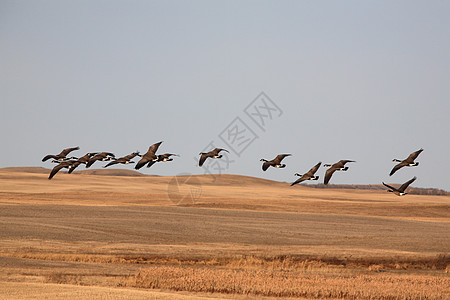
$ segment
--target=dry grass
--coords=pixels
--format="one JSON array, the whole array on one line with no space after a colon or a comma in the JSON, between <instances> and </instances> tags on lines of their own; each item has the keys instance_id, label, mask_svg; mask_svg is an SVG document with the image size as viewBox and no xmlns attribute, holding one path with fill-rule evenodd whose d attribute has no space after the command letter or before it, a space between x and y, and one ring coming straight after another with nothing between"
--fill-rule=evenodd
<instances>
[{"instance_id":1,"label":"dry grass","mask_svg":"<svg viewBox=\"0 0 450 300\"><path fill-rule=\"evenodd\" d=\"M356 258L286 256L264 257L258 256L212 257L200 257L184 258L165 256L132 256L43 253L5 253L0 256L11 256L29 259L97 264L134 265L140 268L134 275L113 275L108 273L92 274L85 274L65 272L51 272L45 276L45 282L63 284L86 285L100 284L99 277L103 277L116 286L149 289L158 289L199 293L216 293L259 296L283 297L332 298L361 299L448 299L450 295L450 276L445 273L450 261L450 257L443 255L430 258L381 258Z\"/></svg>"},{"instance_id":2,"label":"dry grass","mask_svg":"<svg viewBox=\"0 0 450 300\"><path fill-rule=\"evenodd\" d=\"M101 264L135 264L177 266L210 266L231 268L236 269L240 268L249 269L293 270L328 269L341 269L345 268L356 269L367 269L373 271L400 270L435 270L446 271L450 266L450 256L443 254L432 257L397 257L379 257L345 258L318 256L293 255L267 256L244 255L228 257L190 257L160 256L151 255L145 256L126 255L122 256L115 255L46 253L39 253L11 252L9 253L0 253L0 257L14 257L28 259L51 261L68 262L96 263Z\"/></svg>"},{"instance_id":3,"label":"dry grass","mask_svg":"<svg viewBox=\"0 0 450 300\"><path fill-rule=\"evenodd\" d=\"M450 278L432 275L417 275L385 273L367 274L362 275L358 272L346 273L336 273L334 269L329 269L325 272L320 272L313 267L306 272L302 270L255 269L222 269L207 267L179 266L152 266L143 269L129 280L127 285L135 287L155 289L159 288L193 292L216 292L228 294L242 294L258 296L327 298L366 299L448 299L450 295ZM320 271L325 267L321 266Z\"/></svg>"}]
</instances>

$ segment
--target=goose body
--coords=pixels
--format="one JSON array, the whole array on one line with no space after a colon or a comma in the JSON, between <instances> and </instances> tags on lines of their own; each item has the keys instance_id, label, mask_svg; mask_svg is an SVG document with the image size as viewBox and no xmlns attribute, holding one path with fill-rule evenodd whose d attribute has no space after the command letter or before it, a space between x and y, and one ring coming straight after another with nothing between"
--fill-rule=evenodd
<instances>
[{"instance_id":1,"label":"goose body","mask_svg":"<svg viewBox=\"0 0 450 300\"><path fill-rule=\"evenodd\" d=\"M107 161L111 160L115 158L115 156L113 153L107 152L102 152L97 154L96 154L91 158L89 160L86 165L86 168L88 168L94 163L97 161Z\"/></svg>"},{"instance_id":2,"label":"goose body","mask_svg":"<svg viewBox=\"0 0 450 300\"><path fill-rule=\"evenodd\" d=\"M97 154L99 154L96 152L94 153L88 153L81 157L76 161L74 162L68 172L70 175L80 164L84 164L87 165L87 164L91 158L92 157Z\"/></svg>"},{"instance_id":3,"label":"goose body","mask_svg":"<svg viewBox=\"0 0 450 300\"><path fill-rule=\"evenodd\" d=\"M319 162L306 173L302 175L296 173L295 176L299 176L301 177L294 182L290 185L292 186L296 184L300 183L307 180L318 180L319 178L319 176L315 176L315 174L319 168L321 164L321 162Z\"/></svg>"},{"instance_id":4,"label":"goose body","mask_svg":"<svg viewBox=\"0 0 450 300\"><path fill-rule=\"evenodd\" d=\"M220 148L216 148L210 151L211 152L203 153L204 152L199 153L200 157L199 161L199 165L200 167L203 165L207 158L210 158L217 159L222 157L222 155L218 154L222 151L229 152L228 150Z\"/></svg>"},{"instance_id":5,"label":"goose body","mask_svg":"<svg viewBox=\"0 0 450 300\"><path fill-rule=\"evenodd\" d=\"M419 162L415 162L415 160L418 156L423 150L424 149L420 149L420 150L414 152L409 155L408 158L407 158L403 160L393 159L393 162L399 162L398 164L394 166L389 175L391 176L402 167L408 166L410 167L419 165Z\"/></svg>"},{"instance_id":6,"label":"goose body","mask_svg":"<svg viewBox=\"0 0 450 300\"><path fill-rule=\"evenodd\" d=\"M166 154L157 155L157 159L156 160L152 160L148 162L147 167L147 168L151 167L154 163L159 162L164 162L173 161L173 158L169 158L172 156L178 156L180 155L169 153L164 153Z\"/></svg>"},{"instance_id":7,"label":"goose body","mask_svg":"<svg viewBox=\"0 0 450 300\"><path fill-rule=\"evenodd\" d=\"M345 164L350 162L354 162L356 161L348 160L340 160L340 161L331 165L329 164L324 164L324 167L328 167L330 168L326 171L324 179L324 183L325 185L328 184L332 176L335 171L347 171L349 167L345 167Z\"/></svg>"},{"instance_id":8,"label":"goose body","mask_svg":"<svg viewBox=\"0 0 450 300\"><path fill-rule=\"evenodd\" d=\"M405 191L408 186L417 179L417 177L413 177L413 178L403 184L398 188L395 188L389 185L382 182L383 185L389 188L388 192L392 192L397 195L400 196L406 195Z\"/></svg>"},{"instance_id":9,"label":"goose body","mask_svg":"<svg viewBox=\"0 0 450 300\"><path fill-rule=\"evenodd\" d=\"M109 166L117 164L128 164L133 163L135 162L131 161L134 157L139 156L139 152L136 152L132 153L123 157L121 157L110 162L102 168L110 167Z\"/></svg>"},{"instance_id":10,"label":"goose body","mask_svg":"<svg viewBox=\"0 0 450 300\"><path fill-rule=\"evenodd\" d=\"M148 163L157 160L156 152L161 144L163 142L161 141L150 146L148 150L141 158L136 165L135 168L137 170L141 168Z\"/></svg>"},{"instance_id":11,"label":"goose body","mask_svg":"<svg viewBox=\"0 0 450 300\"><path fill-rule=\"evenodd\" d=\"M283 168L287 166L285 164L281 164L281 162L285 157L290 156L292 155L290 154L279 154L274 159L269 161L264 159L259 160L263 162L264 162L262 166L262 170L265 171L271 166L277 168Z\"/></svg>"},{"instance_id":12,"label":"goose body","mask_svg":"<svg viewBox=\"0 0 450 300\"><path fill-rule=\"evenodd\" d=\"M49 159L53 159L57 161L62 161L72 159L78 159L74 157L68 158L67 157L68 154L73 151L81 149L78 147L73 147L71 148L67 148L62 150L59 154L55 155L47 155L41 160L44 162L48 160Z\"/></svg>"}]
</instances>

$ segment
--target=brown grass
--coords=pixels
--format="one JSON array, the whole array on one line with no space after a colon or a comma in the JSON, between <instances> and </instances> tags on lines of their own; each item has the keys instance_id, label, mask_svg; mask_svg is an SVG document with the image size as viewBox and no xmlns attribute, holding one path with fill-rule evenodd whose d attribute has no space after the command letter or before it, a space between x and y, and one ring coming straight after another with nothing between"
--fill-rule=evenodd
<instances>
[{"instance_id":1,"label":"brown grass","mask_svg":"<svg viewBox=\"0 0 450 300\"><path fill-rule=\"evenodd\" d=\"M203 292L216 292L228 294L242 294L258 296L327 298L366 299L447 299L450 295L450 278L433 275L415 275L387 273L362 274L358 272L344 273L337 272L333 268L329 269L322 265L317 269L311 265L305 265L306 270L286 269L220 269L208 267L178 266L153 266L144 268L137 274L130 279L127 285L135 287L156 289L155 288L171 289L178 291ZM368 268L372 271L379 272L379 269Z\"/></svg>"}]
</instances>

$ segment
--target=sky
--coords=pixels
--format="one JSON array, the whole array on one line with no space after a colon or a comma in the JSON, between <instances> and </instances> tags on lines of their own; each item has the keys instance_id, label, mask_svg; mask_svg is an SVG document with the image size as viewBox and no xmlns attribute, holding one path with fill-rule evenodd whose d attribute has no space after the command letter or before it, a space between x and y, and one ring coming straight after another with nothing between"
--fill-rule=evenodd
<instances>
[{"instance_id":1,"label":"sky","mask_svg":"<svg viewBox=\"0 0 450 300\"><path fill-rule=\"evenodd\" d=\"M333 163L343 159L355 160L346 172L334 173L331 184L359 184L402 183L417 175L413 186L450 190L449 168L450 132L450 2L446 1L58 1L0 1L0 167L35 166L50 168L53 164L40 161L47 154L57 154L64 148L79 146L80 150L71 154L81 156L88 152L107 151L123 156L137 150L144 154L150 145L163 140L158 152L180 154L171 162L161 163L139 170L146 174L165 175L216 173L244 175L289 182L296 180L295 173L305 173L318 162ZM203 168L197 166L198 153L213 146L228 149L230 153ZM390 177L394 158L403 159L420 148L425 149L418 158L419 166L402 169ZM284 160L287 168L262 171L260 158L271 159L281 153L293 154ZM325 168L321 167L317 173L322 183ZM91 168L100 167L106 163L96 163ZM117 167L132 170L132 165Z\"/></svg>"}]
</instances>

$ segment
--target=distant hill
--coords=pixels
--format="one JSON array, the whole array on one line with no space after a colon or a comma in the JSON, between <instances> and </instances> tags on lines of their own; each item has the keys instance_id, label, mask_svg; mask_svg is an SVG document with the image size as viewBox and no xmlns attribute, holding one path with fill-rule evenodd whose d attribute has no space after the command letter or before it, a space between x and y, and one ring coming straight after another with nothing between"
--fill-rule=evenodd
<instances>
[{"instance_id":1,"label":"distant hill","mask_svg":"<svg viewBox=\"0 0 450 300\"><path fill-rule=\"evenodd\" d=\"M0 172L17 172L34 173L38 173L42 174L49 173L51 169L47 169L42 167L6 167L4 168L0 168Z\"/></svg>"},{"instance_id":2,"label":"distant hill","mask_svg":"<svg viewBox=\"0 0 450 300\"><path fill-rule=\"evenodd\" d=\"M112 176L131 176L135 177L150 176L158 176L156 175L146 175L134 170L124 169L86 169L84 170L74 171L73 174L97 175Z\"/></svg>"},{"instance_id":3,"label":"distant hill","mask_svg":"<svg viewBox=\"0 0 450 300\"><path fill-rule=\"evenodd\" d=\"M347 189L370 190L387 190L387 188L381 184L369 185L337 185L331 184L327 185L323 184L304 184L304 186L312 188L325 189ZM409 194L424 195L450 195L450 192L441 189L431 188L420 188L410 186L407 191ZM387 183L395 187L401 186L400 184L392 183Z\"/></svg>"},{"instance_id":4,"label":"distant hill","mask_svg":"<svg viewBox=\"0 0 450 300\"><path fill-rule=\"evenodd\" d=\"M186 175L202 183L206 183L219 186L224 186L229 185L236 186L261 185L268 185L266 184L284 186L288 183L241 175L221 174L217 174L215 175ZM134 177L157 176L159 175L146 175L134 170L124 169L85 169L83 170L74 171L73 174L108 176L129 176ZM323 189L345 189L368 190L387 190L387 188L380 184L370 185L343 185L331 184L327 185L321 184L310 184L304 183L299 186L308 188ZM450 196L450 192L441 189L431 188L408 187L407 193L418 195L443 195ZM8 167L4 168L0 168L0 172L21 172L30 173L49 174L51 169L40 167ZM395 183L389 184L396 186L401 185Z\"/></svg>"},{"instance_id":5,"label":"distant hill","mask_svg":"<svg viewBox=\"0 0 450 300\"><path fill-rule=\"evenodd\" d=\"M124 169L87 169L85 170L74 171L73 174L97 175L112 176L135 176L133 177L142 176L157 176L155 175L146 175L134 170ZM30 173L49 174L51 170L46 168L40 167L7 167L5 168L0 168L0 172L21 172ZM59 171L62 172L68 172L66 171Z\"/></svg>"}]
</instances>

